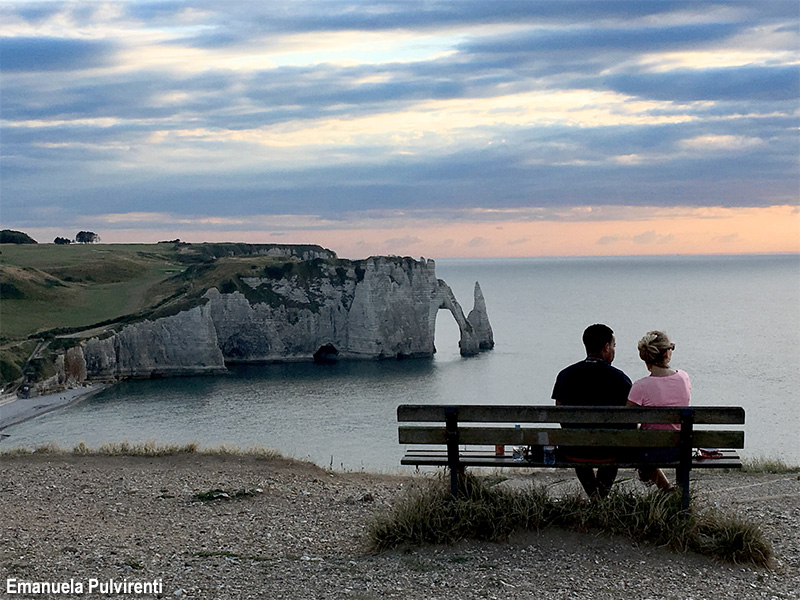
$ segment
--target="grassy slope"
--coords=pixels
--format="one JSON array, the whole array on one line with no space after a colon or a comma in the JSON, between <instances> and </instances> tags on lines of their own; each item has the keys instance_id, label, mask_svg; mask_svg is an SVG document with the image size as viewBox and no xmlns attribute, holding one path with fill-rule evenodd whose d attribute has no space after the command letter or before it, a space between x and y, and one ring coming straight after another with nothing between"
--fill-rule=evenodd
<instances>
[{"instance_id":1,"label":"grassy slope","mask_svg":"<svg viewBox=\"0 0 800 600\"><path fill-rule=\"evenodd\" d=\"M15 245L3 244L0 248L0 280L4 285L2 303L0 307L0 337L9 340L24 338L39 331L62 327L83 327L143 310L161 299L159 284L186 267L179 262L177 253L172 245L77 245L61 246L48 244L30 245Z\"/></svg>"}]
</instances>

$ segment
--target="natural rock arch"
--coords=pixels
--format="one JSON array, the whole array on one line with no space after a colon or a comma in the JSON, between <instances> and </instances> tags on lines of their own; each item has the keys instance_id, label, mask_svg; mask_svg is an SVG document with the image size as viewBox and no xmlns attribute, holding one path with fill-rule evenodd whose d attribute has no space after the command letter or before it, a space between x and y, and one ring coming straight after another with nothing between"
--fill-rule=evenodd
<instances>
[{"instance_id":1,"label":"natural rock arch","mask_svg":"<svg viewBox=\"0 0 800 600\"><path fill-rule=\"evenodd\" d=\"M482 350L490 349L494 347L493 333L488 318L485 302L480 285L476 282L474 290L474 302L472 311L466 317L451 288L443 280L439 279L440 301L437 311L443 309L448 310L453 316L460 330L459 348L462 356L469 356L477 354Z\"/></svg>"}]
</instances>

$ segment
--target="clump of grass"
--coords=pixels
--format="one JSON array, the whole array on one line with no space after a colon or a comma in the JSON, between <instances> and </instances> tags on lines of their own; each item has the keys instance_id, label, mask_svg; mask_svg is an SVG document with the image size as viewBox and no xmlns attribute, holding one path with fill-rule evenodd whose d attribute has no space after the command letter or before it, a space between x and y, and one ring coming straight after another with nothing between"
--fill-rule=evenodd
<instances>
[{"instance_id":1,"label":"clump of grass","mask_svg":"<svg viewBox=\"0 0 800 600\"><path fill-rule=\"evenodd\" d=\"M701 518L696 519L690 540L689 550L715 557L732 563L753 563L760 566L767 566L772 555L771 546L757 526L736 515L717 510L702 513Z\"/></svg>"},{"instance_id":2,"label":"clump of grass","mask_svg":"<svg viewBox=\"0 0 800 600\"><path fill-rule=\"evenodd\" d=\"M73 454L93 454L111 456L134 456L149 457L166 456L178 454L192 454L198 451L199 445L195 442L191 442L183 445L165 444L158 444L154 441L150 440L142 443L130 443L126 441L102 444L96 451L89 448L82 442L77 445L73 450Z\"/></svg>"},{"instance_id":3,"label":"clump of grass","mask_svg":"<svg viewBox=\"0 0 800 600\"><path fill-rule=\"evenodd\" d=\"M542 488L532 488L527 492L515 494L506 493L469 474L462 479L459 494L455 499L450 496L448 485L440 480L424 480L413 487L400 499L392 512L376 515L369 525L370 536L375 550L379 551L404 545L445 544L468 538L491 541L501 541L517 529L538 529L545 519L545 503L536 499L528 500L527 495L538 496Z\"/></svg>"},{"instance_id":4,"label":"clump of grass","mask_svg":"<svg viewBox=\"0 0 800 600\"><path fill-rule=\"evenodd\" d=\"M28 447L22 446L13 447L8 449L4 449L0 454L3 456L17 456L37 454L52 454L61 453L64 451L54 443L50 443L41 445L33 449Z\"/></svg>"},{"instance_id":5,"label":"clump of grass","mask_svg":"<svg viewBox=\"0 0 800 600\"><path fill-rule=\"evenodd\" d=\"M262 459L268 459L277 458L282 456L279 452L273 449L260 446L254 446L243 448L223 444L216 447L204 449L200 451L203 454L217 456L244 456Z\"/></svg>"},{"instance_id":6,"label":"clump of grass","mask_svg":"<svg viewBox=\"0 0 800 600\"><path fill-rule=\"evenodd\" d=\"M771 546L757 527L734 515L728 515L716 509L683 513L679 494L664 494L658 491L642 494L632 490L614 489L606 499L598 502L588 502L578 494L552 498L546 486L533 486L521 491L511 491L491 486L471 474L463 478L458 498L451 498L447 484L441 480L426 480L402 496L393 510L374 516L368 527L372 548L379 551L410 545L449 544L465 538L501 542L517 530L537 530L550 527L586 532L599 531L626 536L635 541L667 547L680 552L693 551L736 563L748 562L766 566L771 556Z\"/></svg>"},{"instance_id":7,"label":"clump of grass","mask_svg":"<svg viewBox=\"0 0 800 600\"><path fill-rule=\"evenodd\" d=\"M771 473L775 474L792 473L800 473L800 466L793 466L789 465L780 458L774 458L759 457L755 458L746 458L742 460L742 471L749 473Z\"/></svg>"},{"instance_id":8,"label":"clump of grass","mask_svg":"<svg viewBox=\"0 0 800 600\"><path fill-rule=\"evenodd\" d=\"M33 451L34 454L56 454L62 451L56 442L49 442L39 446L35 449Z\"/></svg>"},{"instance_id":9,"label":"clump of grass","mask_svg":"<svg viewBox=\"0 0 800 600\"><path fill-rule=\"evenodd\" d=\"M12 448L3 450L0 454L0 456L8 456L27 455L32 454L32 450L23 446L18 446Z\"/></svg>"},{"instance_id":10,"label":"clump of grass","mask_svg":"<svg viewBox=\"0 0 800 600\"><path fill-rule=\"evenodd\" d=\"M60 454L65 452L56 442L47 442L47 443L40 445L35 448L31 448L23 446L18 446L3 450L0 454L5 456L26 455L32 455L34 454L41 455Z\"/></svg>"},{"instance_id":11,"label":"clump of grass","mask_svg":"<svg viewBox=\"0 0 800 600\"><path fill-rule=\"evenodd\" d=\"M29 455L36 454L59 455L72 454L82 456L129 456L152 457L169 456L181 454L198 454L212 456L243 456L261 459L272 459L281 457L280 453L275 450L258 446L244 448L222 445L217 447L203 448L196 442L191 442L184 444L160 444L152 440L143 442L133 443L126 441L106 443L98 447L91 447L82 441L75 445L71 450L65 449L54 443L48 443L32 448L21 446L11 448L0 451L0 456Z\"/></svg>"}]
</instances>

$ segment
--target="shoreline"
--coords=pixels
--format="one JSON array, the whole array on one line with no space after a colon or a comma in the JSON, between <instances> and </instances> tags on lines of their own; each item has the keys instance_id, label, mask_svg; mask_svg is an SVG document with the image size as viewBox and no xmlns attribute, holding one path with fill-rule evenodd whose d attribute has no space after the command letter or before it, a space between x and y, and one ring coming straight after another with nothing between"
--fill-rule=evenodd
<instances>
[{"instance_id":1,"label":"shoreline","mask_svg":"<svg viewBox=\"0 0 800 600\"><path fill-rule=\"evenodd\" d=\"M81 387L69 388L55 393L42 395L29 398L15 398L0 404L0 432L11 426L24 422L52 411L84 400L108 388L110 384L100 383L90 383Z\"/></svg>"}]
</instances>

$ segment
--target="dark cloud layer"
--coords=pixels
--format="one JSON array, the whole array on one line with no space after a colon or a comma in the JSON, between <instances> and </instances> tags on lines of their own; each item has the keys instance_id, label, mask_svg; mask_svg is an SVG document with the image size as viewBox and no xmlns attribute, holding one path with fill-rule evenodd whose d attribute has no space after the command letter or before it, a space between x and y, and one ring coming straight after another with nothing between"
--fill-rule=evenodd
<instances>
[{"instance_id":1,"label":"dark cloud layer","mask_svg":"<svg viewBox=\"0 0 800 600\"><path fill-rule=\"evenodd\" d=\"M749 100L770 102L779 101L796 101L800 95L800 71L797 66L773 67L744 67L713 69L705 69L701 71L682 71L654 74L628 74L610 78L606 81L614 89L627 94L663 100L685 101L706 100L742 101Z\"/></svg>"},{"instance_id":2,"label":"dark cloud layer","mask_svg":"<svg viewBox=\"0 0 800 600\"><path fill-rule=\"evenodd\" d=\"M70 71L102 66L109 63L112 57L113 46L99 41L46 37L0 37L0 70L6 72Z\"/></svg>"}]
</instances>

